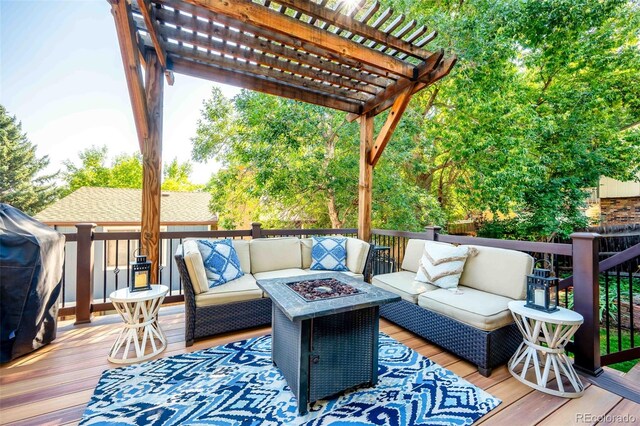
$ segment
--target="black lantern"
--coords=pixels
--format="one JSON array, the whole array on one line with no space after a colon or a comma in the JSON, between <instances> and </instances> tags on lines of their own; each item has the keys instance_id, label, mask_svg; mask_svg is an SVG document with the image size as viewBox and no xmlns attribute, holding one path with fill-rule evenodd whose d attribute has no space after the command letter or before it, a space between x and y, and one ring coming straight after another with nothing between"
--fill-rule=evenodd
<instances>
[{"instance_id":1,"label":"black lantern","mask_svg":"<svg viewBox=\"0 0 640 426\"><path fill-rule=\"evenodd\" d=\"M525 306L531 308L546 312L553 312L558 310L558 284L559 280L555 276L550 269L538 268L534 267L533 274L527 276L527 300ZM543 261L548 264L547 260Z\"/></svg>"},{"instance_id":2,"label":"black lantern","mask_svg":"<svg viewBox=\"0 0 640 426\"><path fill-rule=\"evenodd\" d=\"M133 292L151 290L151 267L152 263L148 261L146 255L139 254L135 256L136 261L130 263L131 276L130 285L130 291Z\"/></svg>"}]
</instances>

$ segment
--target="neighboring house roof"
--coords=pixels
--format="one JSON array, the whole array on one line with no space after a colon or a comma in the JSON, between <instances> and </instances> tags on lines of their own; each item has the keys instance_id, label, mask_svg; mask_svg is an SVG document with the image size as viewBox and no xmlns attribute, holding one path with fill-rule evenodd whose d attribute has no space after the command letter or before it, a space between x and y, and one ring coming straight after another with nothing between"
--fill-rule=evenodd
<instances>
[{"instance_id":1,"label":"neighboring house roof","mask_svg":"<svg viewBox=\"0 0 640 426\"><path fill-rule=\"evenodd\" d=\"M35 218L49 225L68 225L80 223L95 223L99 225L139 225L141 221L141 209L142 191L138 189L87 187L82 187L54 203L35 215ZM217 216L209 211L210 194L206 192L185 192L163 191L161 199L161 225L217 224Z\"/></svg>"}]
</instances>

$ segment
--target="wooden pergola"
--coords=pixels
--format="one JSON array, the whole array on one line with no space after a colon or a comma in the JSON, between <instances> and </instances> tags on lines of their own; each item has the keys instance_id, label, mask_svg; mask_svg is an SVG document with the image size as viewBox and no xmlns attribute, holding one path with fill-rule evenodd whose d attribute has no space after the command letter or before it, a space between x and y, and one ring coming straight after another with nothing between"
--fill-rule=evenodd
<instances>
[{"instance_id":1,"label":"wooden pergola","mask_svg":"<svg viewBox=\"0 0 640 426\"><path fill-rule=\"evenodd\" d=\"M373 170L410 100L412 95L447 75L456 62L455 56L445 57L443 50L431 51L426 47L438 34L381 6L377 0L127 0L109 0L114 18L144 166L141 243L150 260L157 266L159 247L163 94L164 80L173 85L174 72L310 103L346 112L349 121L360 120L359 238L370 239ZM391 108L380 132L374 136L373 118ZM153 280L157 280L157 268L153 268Z\"/></svg>"}]
</instances>

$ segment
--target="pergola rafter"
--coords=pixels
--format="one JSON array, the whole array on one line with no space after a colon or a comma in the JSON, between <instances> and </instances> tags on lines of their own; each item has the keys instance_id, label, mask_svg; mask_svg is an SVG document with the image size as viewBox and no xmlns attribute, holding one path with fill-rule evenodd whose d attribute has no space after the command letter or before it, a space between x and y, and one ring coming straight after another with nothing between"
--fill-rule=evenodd
<instances>
[{"instance_id":1,"label":"pergola rafter","mask_svg":"<svg viewBox=\"0 0 640 426\"><path fill-rule=\"evenodd\" d=\"M145 191L152 191L143 197L142 246L153 262L157 262L157 236L159 232L159 165L157 160L161 146L161 115L157 110L161 104L162 88L148 88L143 84L141 67L145 68L147 86L152 82L157 86L159 72L164 72L169 84L173 84L173 72L193 76L327 107L346 112L350 121L360 118L361 140L359 226L360 238L368 240L370 235L371 189L373 168L382 154L413 94L446 76L455 64L455 57L446 57L441 49L430 50L426 47L437 36L436 32L380 6L377 0L356 0L351 9L345 0L108 0L112 7L145 167L157 169L145 172ZM373 133L373 117L390 108L388 119L376 138Z\"/></svg>"}]
</instances>

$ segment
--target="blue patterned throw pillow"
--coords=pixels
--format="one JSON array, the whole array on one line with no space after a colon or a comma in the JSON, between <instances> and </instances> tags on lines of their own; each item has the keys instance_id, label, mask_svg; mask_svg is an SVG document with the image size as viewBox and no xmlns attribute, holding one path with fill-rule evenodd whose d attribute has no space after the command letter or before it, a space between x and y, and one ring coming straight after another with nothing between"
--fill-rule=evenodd
<instances>
[{"instance_id":1,"label":"blue patterned throw pillow","mask_svg":"<svg viewBox=\"0 0 640 426\"><path fill-rule=\"evenodd\" d=\"M347 271L346 262L346 238L342 237L312 237L312 260L310 269L313 270Z\"/></svg>"},{"instance_id":2,"label":"blue patterned throw pillow","mask_svg":"<svg viewBox=\"0 0 640 426\"><path fill-rule=\"evenodd\" d=\"M213 241L205 240L197 240L198 248L202 256L206 275L209 283L209 288L215 287L243 276L244 274L241 269L239 258L232 244L231 240L225 239Z\"/></svg>"}]
</instances>

